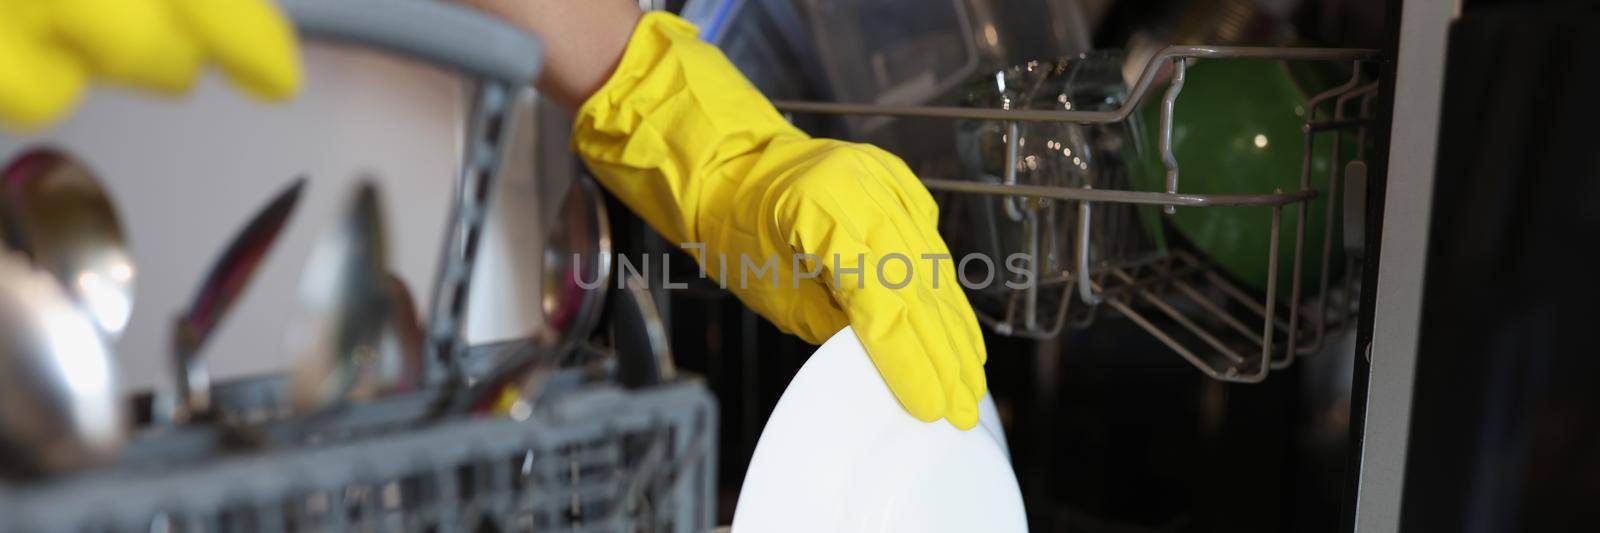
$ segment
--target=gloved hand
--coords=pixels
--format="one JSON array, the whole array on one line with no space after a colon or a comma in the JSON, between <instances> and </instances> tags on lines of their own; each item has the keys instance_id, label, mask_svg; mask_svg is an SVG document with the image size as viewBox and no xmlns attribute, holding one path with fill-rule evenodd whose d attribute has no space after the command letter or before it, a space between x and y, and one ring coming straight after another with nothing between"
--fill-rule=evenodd
<instances>
[{"instance_id":1,"label":"gloved hand","mask_svg":"<svg viewBox=\"0 0 1600 533\"><path fill-rule=\"evenodd\" d=\"M704 246L691 249L707 273L781 329L817 344L851 323L889 387L908 412L925 422L943 418L966 430L977 423L977 404L986 392L984 344L974 315L958 281L946 246L936 230L937 205L903 161L873 146L810 137L790 125L716 48L697 40L695 27L671 15L651 12L640 22L614 75L578 110L574 130L574 147L605 186L668 239ZM757 274L770 258L776 258L775 270Z\"/></svg>"},{"instance_id":2,"label":"gloved hand","mask_svg":"<svg viewBox=\"0 0 1600 533\"><path fill-rule=\"evenodd\" d=\"M293 95L301 84L294 31L270 0L0 0L0 125L18 128L37 128L54 122L76 105L89 81L103 81L171 94L188 89L205 62L213 60L243 89L264 99L281 99Z\"/></svg>"}]
</instances>

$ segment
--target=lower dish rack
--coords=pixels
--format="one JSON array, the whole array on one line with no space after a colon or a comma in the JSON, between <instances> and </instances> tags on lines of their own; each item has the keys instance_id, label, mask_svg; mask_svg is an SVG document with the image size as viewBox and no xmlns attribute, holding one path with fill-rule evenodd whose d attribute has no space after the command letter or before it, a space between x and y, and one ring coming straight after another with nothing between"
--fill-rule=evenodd
<instances>
[{"instance_id":1,"label":"lower dish rack","mask_svg":"<svg viewBox=\"0 0 1600 533\"><path fill-rule=\"evenodd\" d=\"M131 443L119 464L63 478L0 485L0 532L357 531L706 531L714 527L717 412L714 399L700 383L689 379L633 391L584 380L581 370L567 370L549 379L543 402L523 419L471 415L359 432L319 431L319 437L290 445L265 444L242 450L229 446L227 433L212 427L152 429ZM396 408L384 402L416 403L401 397L348 408L338 418L357 426L366 412L381 418Z\"/></svg>"}]
</instances>

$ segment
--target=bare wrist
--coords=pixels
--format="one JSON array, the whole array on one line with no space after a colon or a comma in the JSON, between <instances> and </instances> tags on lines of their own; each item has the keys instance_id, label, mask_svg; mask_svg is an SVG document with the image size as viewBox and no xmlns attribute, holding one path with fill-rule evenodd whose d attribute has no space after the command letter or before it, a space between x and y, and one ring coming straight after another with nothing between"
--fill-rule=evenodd
<instances>
[{"instance_id":1,"label":"bare wrist","mask_svg":"<svg viewBox=\"0 0 1600 533\"><path fill-rule=\"evenodd\" d=\"M629 39L642 14L633 0L458 0L462 3L499 17L540 36L546 45L545 67L536 85L538 89L563 107L573 110L585 101L607 81L620 60Z\"/></svg>"}]
</instances>

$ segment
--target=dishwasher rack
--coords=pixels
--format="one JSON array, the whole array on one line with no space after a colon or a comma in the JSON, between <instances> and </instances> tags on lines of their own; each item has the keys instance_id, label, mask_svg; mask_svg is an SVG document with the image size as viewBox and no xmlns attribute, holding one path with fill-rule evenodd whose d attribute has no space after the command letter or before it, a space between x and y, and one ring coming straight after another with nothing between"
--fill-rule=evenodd
<instances>
[{"instance_id":1,"label":"dishwasher rack","mask_svg":"<svg viewBox=\"0 0 1600 533\"><path fill-rule=\"evenodd\" d=\"M529 85L543 64L539 39L473 10L443 2L376 0L275 0L302 36L335 43L361 45L452 69L474 88L446 235L428 316L429 376L427 384L368 401L349 401L305 416L292 413L287 375L274 375L205 385L217 401L209 414L172 421L169 390L136 397L134 413L142 413L150 425L130 430L127 442L110 463L46 476L0 479L0 532L363 531L707 531L715 526L718 411L714 398L697 379L684 379L633 389L618 386L610 373L589 368L541 369L540 389L501 417L474 409L492 381L474 389L474 363L543 352L542 339L522 339L496 345L468 347L461 334L468 288L490 198L510 137L515 92Z\"/></svg>"},{"instance_id":2,"label":"dishwasher rack","mask_svg":"<svg viewBox=\"0 0 1600 533\"><path fill-rule=\"evenodd\" d=\"M539 405L519 418L467 415L419 421L409 415L439 399L426 391L344 408L308 431L302 419L258 424L252 444L241 444L234 430L214 424L150 428L137 437L114 465L65 477L18 484L0 483L0 532L366 531L705 531L714 526L718 411L714 399L700 383L688 379L634 391L590 379L582 369L558 371L546 383Z\"/></svg>"},{"instance_id":3,"label":"dishwasher rack","mask_svg":"<svg viewBox=\"0 0 1600 533\"><path fill-rule=\"evenodd\" d=\"M1165 47L1151 58L1119 107L1105 111L1013 109L791 101L773 102L782 112L1000 121L1016 133L1018 122L1108 124L1130 120L1168 68L1170 82L1160 102L1159 149L1165 168L1165 191L1121 190L1018 184L1016 164L1008 164L1001 184L970 180L925 178L921 181L933 191L1032 199L1022 204L1036 210L1040 202L1076 202L1075 268L1043 273L1040 260L1031 261L1037 282L1011 292L1006 311L1001 317L979 311L979 319L999 334L1035 338L1053 338L1067 326L1087 327L1102 304L1127 317L1206 375L1222 381L1252 383L1263 381L1271 371L1286 368L1298 357L1319 352L1329 336L1355 323L1360 260L1347 256L1343 279L1331 280L1330 261L1341 175L1364 181L1364 145L1378 82L1366 80L1362 70L1379 60L1379 51L1367 49L1250 47L1185 45ZM1352 65L1349 81L1308 98L1302 129L1304 143L1297 183L1266 193L1208 194L1184 193L1180 188L1180 169L1171 144L1174 111L1189 63L1218 60L1263 60L1339 62ZM1159 205L1167 215L1178 209L1224 209L1232 207L1270 207L1270 241L1265 253L1267 280L1264 294L1253 293L1231 279L1217 265L1193 253L1176 250L1137 265L1090 264L1094 204ZM1314 139L1320 134L1332 134L1321 271L1314 294L1302 289L1308 205L1320 193L1311 186ZM1285 208L1299 204L1289 229L1296 236L1288 298L1280 294L1278 274ZM1359 153L1346 168L1340 152L1341 131L1356 133ZM1023 232L1037 251L1040 237L1038 217L1025 217ZM1041 295L1055 297L1056 307L1052 320L1041 320ZM1008 154L1016 154L1020 135L1006 136ZM1317 112L1325 106L1333 111L1320 120ZM1071 308L1074 298L1088 308Z\"/></svg>"}]
</instances>

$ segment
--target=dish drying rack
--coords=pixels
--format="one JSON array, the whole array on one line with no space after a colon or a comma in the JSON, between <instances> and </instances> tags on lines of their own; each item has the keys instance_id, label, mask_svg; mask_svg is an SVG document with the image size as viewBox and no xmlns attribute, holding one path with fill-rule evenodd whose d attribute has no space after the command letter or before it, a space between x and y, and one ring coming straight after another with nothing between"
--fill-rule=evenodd
<instances>
[{"instance_id":1,"label":"dish drying rack","mask_svg":"<svg viewBox=\"0 0 1600 533\"><path fill-rule=\"evenodd\" d=\"M211 422L160 423L135 432L112 464L47 477L0 481L0 533L48 531L642 531L705 531L714 527L718 409L712 396L698 380L684 379L631 390L595 375L594 368L551 369L527 404L500 417L464 409L481 391L464 386L479 362L526 353L545 345L532 338L485 346L467 346L461 334L469 283L490 197L507 145L515 92L528 85L540 69L542 47L536 38L488 17L448 3L381 0L277 0L300 33L314 38L367 46L451 68L470 79L475 90L460 169L426 327L431 376L427 387L363 402L345 403L308 416L292 416L283 409L289 388L284 375L215 384L208 389L220 402ZM158 402L152 394L144 410L156 412Z\"/></svg>"},{"instance_id":2,"label":"dish drying rack","mask_svg":"<svg viewBox=\"0 0 1600 533\"><path fill-rule=\"evenodd\" d=\"M979 319L999 334L1043 339L1056 336L1067 326L1086 327L1094 320L1098 307L1106 305L1129 319L1209 377L1228 382L1257 383L1301 357L1319 352L1329 337L1355 323L1359 290L1358 259L1347 255L1343 279L1329 279L1341 174L1347 171L1340 150L1341 132L1355 132L1359 145L1352 174L1364 172L1364 146L1378 83L1364 79L1363 69L1379 61L1379 51L1370 49L1249 47L1184 45L1163 48L1148 61L1123 102L1114 110L1040 110L790 101L773 102L783 112L1004 122L1011 133L1005 138L1008 160L1002 182L923 178L929 190L1050 202L1075 202L1077 210L1074 268L1042 273L1042 260L1031 260L1035 282L1011 293L1003 316L979 311ZM1352 65L1349 81L1308 98L1302 129L1304 140L1298 184L1265 193L1199 194L1182 191L1179 165L1172 146L1173 116L1190 62L1215 60L1262 60L1340 62ZM1169 215L1179 209L1270 208L1270 240L1265 255L1267 278L1264 294L1255 294L1235 282L1215 264L1191 252L1174 249L1156 259L1136 265L1090 264L1090 248L1095 235L1091 223L1096 203L1159 206ZM1165 191L1145 191L1025 184L1017 182L1018 123L1057 122L1089 125L1128 122L1155 87L1164 67L1170 68L1169 84L1160 101L1159 150L1165 169ZM1311 185L1314 140L1321 134L1333 134L1319 280L1304 280L1308 205L1319 194ZM1283 231L1295 232L1288 299L1281 299L1278 273ZM1023 231L1030 250L1039 250L1041 232L1038 217L1025 217ZM1054 320L1041 320L1041 293L1057 290ZM1299 205L1285 230L1284 209ZM1317 118L1323 106L1331 106L1330 118ZM1090 309L1071 310L1074 299ZM1314 294L1303 282L1316 282Z\"/></svg>"}]
</instances>

